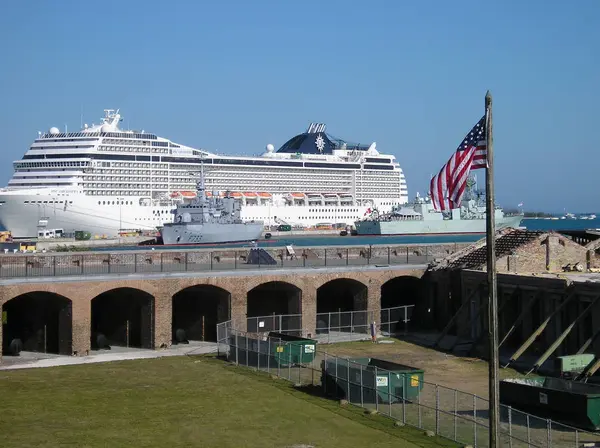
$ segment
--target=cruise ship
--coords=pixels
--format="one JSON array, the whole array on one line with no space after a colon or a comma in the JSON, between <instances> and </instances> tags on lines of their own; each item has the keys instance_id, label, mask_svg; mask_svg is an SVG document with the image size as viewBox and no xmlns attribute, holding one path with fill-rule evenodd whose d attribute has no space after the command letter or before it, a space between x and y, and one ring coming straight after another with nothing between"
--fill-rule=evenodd
<instances>
[{"instance_id":1,"label":"cruise ship","mask_svg":"<svg viewBox=\"0 0 600 448\"><path fill-rule=\"evenodd\" d=\"M305 132L291 138L276 151L272 144L268 144L263 154L255 156L230 156L190 147L144 131L122 130L118 127L122 120L119 110L107 109L99 124L85 125L77 132L63 132L55 127L40 133L22 159L14 162L14 173L7 186L0 190L0 225L16 238L33 237L58 229L67 234L78 230L90 232L94 238L117 236L120 232L154 230L173 220L173 208L195 196L195 173L204 167L207 191L217 195L228 191L242 202L241 216L244 221L264 221L266 227L287 224L296 227L312 227L324 225L351 225L373 207L385 212L408 201L406 181L401 168L393 155L379 153L375 142L365 145L349 143L328 134L323 123L312 123Z\"/></svg>"}]
</instances>

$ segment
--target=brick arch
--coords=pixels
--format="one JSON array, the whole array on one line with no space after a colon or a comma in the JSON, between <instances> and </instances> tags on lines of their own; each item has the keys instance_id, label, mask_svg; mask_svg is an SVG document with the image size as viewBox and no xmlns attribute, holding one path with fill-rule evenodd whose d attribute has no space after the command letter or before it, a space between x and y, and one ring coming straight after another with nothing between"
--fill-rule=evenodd
<instances>
[{"instance_id":1,"label":"brick arch","mask_svg":"<svg viewBox=\"0 0 600 448\"><path fill-rule=\"evenodd\" d=\"M52 291L53 288L44 288L43 284L34 285L24 288L19 288L18 292L12 293L0 301L0 312L6 312L8 319L5 325L0 325L0 350L4 349L3 342L10 344L11 340L20 341L21 349L36 352L47 351L51 353L66 355L73 355L72 329L73 325L73 301L68 297L58 292ZM39 340L41 335L43 342Z\"/></svg>"},{"instance_id":2,"label":"brick arch","mask_svg":"<svg viewBox=\"0 0 600 448\"><path fill-rule=\"evenodd\" d=\"M158 291L151 282L129 281L119 281L115 282L107 282L104 284L95 284L84 292L83 297L91 301L102 294L121 289L131 289L145 293L153 297L157 296Z\"/></svg>"},{"instance_id":3,"label":"brick arch","mask_svg":"<svg viewBox=\"0 0 600 448\"><path fill-rule=\"evenodd\" d=\"M298 279L291 276L267 276L263 277L257 277L249 279L243 283L243 288L246 294L258 287L271 283L283 283L297 288L302 291L304 290L305 286L303 282L299 282Z\"/></svg>"},{"instance_id":4,"label":"brick arch","mask_svg":"<svg viewBox=\"0 0 600 448\"><path fill-rule=\"evenodd\" d=\"M3 293L0 297L0 306L17 297L30 293L50 293L58 295L72 301L72 297L77 297L74 295L75 291L65 287L61 284L45 283L28 283L26 284L21 284L7 287L3 289Z\"/></svg>"},{"instance_id":5,"label":"brick arch","mask_svg":"<svg viewBox=\"0 0 600 448\"><path fill-rule=\"evenodd\" d=\"M329 283L339 281L347 281L353 283L358 283L368 289L371 285L367 282L366 282L361 278L353 278L347 275L340 275L333 278L325 279L320 279L320 281L314 284L316 290Z\"/></svg>"}]
</instances>

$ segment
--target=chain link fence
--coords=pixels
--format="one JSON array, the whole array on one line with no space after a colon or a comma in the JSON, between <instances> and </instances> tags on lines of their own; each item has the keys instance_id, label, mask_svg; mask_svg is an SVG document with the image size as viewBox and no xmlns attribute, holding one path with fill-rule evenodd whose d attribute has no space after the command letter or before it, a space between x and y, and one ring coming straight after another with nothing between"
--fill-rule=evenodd
<instances>
[{"instance_id":1,"label":"chain link fence","mask_svg":"<svg viewBox=\"0 0 600 448\"><path fill-rule=\"evenodd\" d=\"M348 339L348 336L356 336L362 339L370 337L370 327L378 312L373 310L359 310L357 311L345 311L322 313L317 313L315 332L319 342L324 343ZM302 324L302 314L294 314L278 315L274 314L269 316L247 317L247 329L248 333L263 333L274 332L291 335L307 337L309 333ZM380 310L380 316L378 330L382 335L387 336L398 334L405 334L412 316L414 305L406 305ZM351 341L358 338L350 337Z\"/></svg>"},{"instance_id":2,"label":"chain link fence","mask_svg":"<svg viewBox=\"0 0 600 448\"><path fill-rule=\"evenodd\" d=\"M310 342L305 343L291 342L275 337L259 336L237 331L225 322L219 329L220 354L233 363L267 373L313 391L318 387L324 395L362 407L414 427L432 431L436 434L464 445L483 448L488 447L488 429L489 403L487 399L458 390L431 383L412 373L400 373L355 362L341 357L330 355ZM499 446L514 448L580 448L600 444L600 434L595 434L539 417L505 406L501 406L501 421Z\"/></svg>"}]
</instances>

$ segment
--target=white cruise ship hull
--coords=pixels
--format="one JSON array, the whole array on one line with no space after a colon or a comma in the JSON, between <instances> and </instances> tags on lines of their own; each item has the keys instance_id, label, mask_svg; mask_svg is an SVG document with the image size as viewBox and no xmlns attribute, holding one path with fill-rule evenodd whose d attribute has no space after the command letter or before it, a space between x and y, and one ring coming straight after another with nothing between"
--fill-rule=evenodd
<instances>
[{"instance_id":1,"label":"white cruise ship hull","mask_svg":"<svg viewBox=\"0 0 600 448\"><path fill-rule=\"evenodd\" d=\"M371 220L359 221L355 223L357 234L362 235L429 235L452 234L483 234L486 230L486 219L458 220L450 220L423 221L421 220L373 221ZM523 218L522 216L507 216L496 219L496 229L498 230L509 227L518 227Z\"/></svg>"},{"instance_id":2,"label":"white cruise ship hull","mask_svg":"<svg viewBox=\"0 0 600 448\"><path fill-rule=\"evenodd\" d=\"M264 227L263 223L244 223L222 224L213 223L203 224L184 223L184 224L171 224L165 225L161 230L163 245L207 244L214 244L238 242L245 242L258 240L262 235Z\"/></svg>"},{"instance_id":3,"label":"white cruise ship hull","mask_svg":"<svg viewBox=\"0 0 600 448\"><path fill-rule=\"evenodd\" d=\"M45 189L34 190L9 190L0 192L0 227L11 231L14 238L37 238L41 223L45 229L61 229L68 234L80 230L91 232L93 239L117 237L120 231L140 230L145 231L155 230L167 223L173 222L174 205L139 205L142 198L133 196L116 197L112 196L89 196L75 190ZM334 206L330 205L314 206L262 205L250 206L241 207L241 219L246 222L255 221L263 221L265 226L276 226L282 223L299 224L307 226L314 226L321 223L343 223L350 226L358 219L363 217L368 207L364 206Z\"/></svg>"}]
</instances>

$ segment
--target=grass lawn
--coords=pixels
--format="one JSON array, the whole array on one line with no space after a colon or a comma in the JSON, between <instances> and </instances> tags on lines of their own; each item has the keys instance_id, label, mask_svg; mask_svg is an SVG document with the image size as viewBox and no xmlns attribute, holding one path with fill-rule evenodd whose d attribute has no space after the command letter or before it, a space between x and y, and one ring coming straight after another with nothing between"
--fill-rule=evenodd
<instances>
[{"instance_id":1,"label":"grass lawn","mask_svg":"<svg viewBox=\"0 0 600 448\"><path fill-rule=\"evenodd\" d=\"M319 447L420 447L425 448L458 446L442 439L425 437L420 430L395 427L392 421L384 417L367 415L359 408L339 404L296 389L289 383L208 357L168 357L158 359L0 372L0 447L50 446L105 447L193 446L212 447L286 447L296 444L307 444Z\"/></svg>"}]
</instances>

